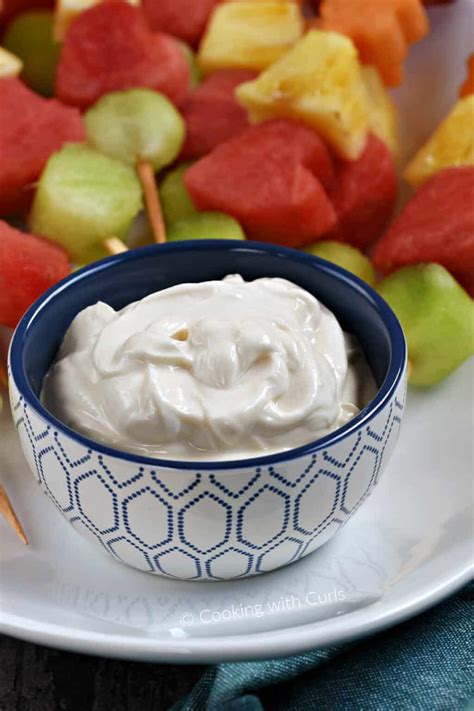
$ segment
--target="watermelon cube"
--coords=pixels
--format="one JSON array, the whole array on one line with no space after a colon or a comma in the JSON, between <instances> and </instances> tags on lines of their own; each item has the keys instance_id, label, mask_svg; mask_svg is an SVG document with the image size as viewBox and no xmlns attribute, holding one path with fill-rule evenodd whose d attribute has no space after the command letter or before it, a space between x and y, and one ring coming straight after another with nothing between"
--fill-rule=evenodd
<instances>
[{"instance_id":1,"label":"watermelon cube","mask_svg":"<svg viewBox=\"0 0 474 711\"><path fill-rule=\"evenodd\" d=\"M139 9L121 1L112 0L95 5L79 15L72 23L66 35L56 75L56 95L65 103L85 109L105 94L114 91L138 87L150 88L161 92L178 105L187 96L190 86L190 71L189 64L178 41L169 35L150 31L142 14Z\"/></svg>"},{"instance_id":2,"label":"watermelon cube","mask_svg":"<svg viewBox=\"0 0 474 711\"><path fill-rule=\"evenodd\" d=\"M183 105L181 111L186 123L186 137L181 156L185 159L193 159L205 155L220 143L227 140L248 126L246 110L235 101L234 90L239 84L252 79L257 75L253 72L246 70L223 70L214 73L204 80L193 92Z\"/></svg>"},{"instance_id":3,"label":"watermelon cube","mask_svg":"<svg viewBox=\"0 0 474 711\"><path fill-rule=\"evenodd\" d=\"M14 328L25 311L43 292L68 274L70 270L67 254L61 247L35 235L27 234L13 228L5 222L0 220L0 324Z\"/></svg>"},{"instance_id":4,"label":"watermelon cube","mask_svg":"<svg viewBox=\"0 0 474 711\"><path fill-rule=\"evenodd\" d=\"M142 6L146 19L152 30L165 32L180 38L192 45L196 45L204 31L208 19L218 0L142 0Z\"/></svg>"},{"instance_id":5,"label":"watermelon cube","mask_svg":"<svg viewBox=\"0 0 474 711\"><path fill-rule=\"evenodd\" d=\"M374 135L369 135L363 153L358 160L340 163L337 178L337 186L331 195L338 219L338 225L332 239L348 243L360 249L364 249L380 236L392 214L397 195L397 180L396 167L391 152L385 143Z\"/></svg>"},{"instance_id":6,"label":"watermelon cube","mask_svg":"<svg viewBox=\"0 0 474 711\"><path fill-rule=\"evenodd\" d=\"M373 259L376 266L384 275L408 264L434 262L443 265L474 297L474 167L456 167L443 170L427 181L405 207L375 248Z\"/></svg>"},{"instance_id":7,"label":"watermelon cube","mask_svg":"<svg viewBox=\"0 0 474 711\"><path fill-rule=\"evenodd\" d=\"M27 208L32 195L33 187L50 155L66 142L76 142L86 139L82 119L77 109L65 106L56 100L44 99L29 89L18 79L0 79L0 215L4 216L21 212Z\"/></svg>"},{"instance_id":8,"label":"watermelon cube","mask_svg":"<svg viewBox=\"0 0 474 711\"><path fill-rule=\"evenodd\" d=\"M218 146L210 153L196 162L185 173L185 184L194 203L199 210L220 211L233 216L243 227L248 237L295 247L301 246L328 232L336 225L336 213L325 190L334 184L334 171L331 157L324 143L314 131L301 124L289 120L281 119L250 127Z\"/></svg>"}]
</instances>

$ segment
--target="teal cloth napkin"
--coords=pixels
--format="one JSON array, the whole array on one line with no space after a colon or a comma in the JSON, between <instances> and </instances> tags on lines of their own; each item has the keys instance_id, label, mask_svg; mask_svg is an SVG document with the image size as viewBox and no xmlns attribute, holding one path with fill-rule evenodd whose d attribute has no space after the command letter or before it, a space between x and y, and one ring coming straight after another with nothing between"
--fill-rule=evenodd
<instances>
[{"instance_id":1,"label":"teal cloth napkin","mask_svg":"<svg viewBox=\"0 0 474 711\"><path fill-rule=\"evenodd\" d=\"M309 652L286 658L251 662L225 663L208 668L190 695L175 706L174 711L310 711L463 711L474 708L473 621L474 582L434 608L397 627L358 642Z\"/></svg>"}]
</instances>

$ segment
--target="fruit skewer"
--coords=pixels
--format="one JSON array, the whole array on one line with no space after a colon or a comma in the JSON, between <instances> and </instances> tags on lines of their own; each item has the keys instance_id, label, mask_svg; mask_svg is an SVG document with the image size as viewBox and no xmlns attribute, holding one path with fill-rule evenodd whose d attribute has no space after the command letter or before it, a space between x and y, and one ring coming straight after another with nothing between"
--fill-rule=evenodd
<instances>
[{"instance_id":1,"label":"fruit skewer","mask_svg":"<svg viewBox=\"0 0 474 711\"><path fill-rule=\"evenodd\" d=\"M136 165L136 170L142 186L148 218L153 234L155 242L161 244L166 243L166 230L158 191L155 179L153 167L151 163L147 161L138 161Z\"/></svg>"},{"instance_id":2,"label":"fruit skewer","mask_svg":"<svg viewBox=\"0 0 474 711\"><path fill-rule=\"evenodd\" d=\"M108 254L112 256L123 253L129 251L129 249L125 243L117 237L113 236L108 238L103 241L103 245Z\"/></svg>"},{"instance_id":3,"label":"fruit skewer","mask_svg":"<svg viewBox=\"0 0 474 711\"><path fill-rule=\"evenodd\" d=\"M28 540L18 517L4 488L0 482L0 512L10 524L19 537L26 546L28 544ZM4 363L0 361L0 386L6 388L8 384L8 379L6 367ZM0 392L0 415L2 410L2 395ZM3 361L3 352L2 354L2 361Z\"/></svg>"},{"instance_id":4,"label":"fruit skewer","mask_svg":"<svg viewBox=\"0 0 474 711\"><path fill-rule=\"evenodd\" d=\"M104 96L86 112L84 119L89 142L99 151L123 163L134 166L142 187L148 217L156 243L166 242L166 231L155 177L155 173L175 160L180 153L185 135L185 124L180 114L170 101L161 93L148 89L132 89L125 91L112 92Z\"/></svg>"},{"instance_id":5,"label":"fruit skewer","mask_svg":"<svg viewBox=\"0 0 474 711\"><path fill-rule=\"evenodd\" d=\"M163 245L166 241L166 229L159 194L154 175L153 167L148 161L138 161L136 165L136 171L142 187L148 219L155 242ZM112 236L103 240L102 244L104 248L109 255L116 255L130 250L122 239Z\"/></svg>"},{"instance_id":6,"label":"fruit skewer","mask_svg":"<svg viewBox=\"0 0 474 711\"><path fill-rule=\"evenodd\" d=\"M16 514L5 490L3 486L0 483L0 512L8 522L21 540L26 545L28 545L28 539L22 526Z\"/></svg>"},{"instance_id":7,"label":"fruit skewer","mask_svg":"<svg viewBox=\"0 0 474 711\"><path fill-rule=\"evenodd\" d=\"M93 0L83 12L72 12L68 0L61 0L57 6L56 20L70 25L65 37L57 70L55 90L58 97L68 104L89 110L88 139L100 152L134 167L141 183L148 215L156 243L165 242L165 226L153 173L176 158L184 137L184 122L170 101L181 103L188 94L191 83L190 63L179 41L168 34L150 31L138 6L138 1L98 3ZM150 88L150 95L141 98L137 107L133 107L130 92L119 91L133 86ZM95 58L96 64L91 71L90 56ZM110 125L105 125L103 115L110 121ZM125 117L116 112L125 109ZM82 49L88 47L87 57ZM176 154L172 147L177 144Z\"/></svg>"}]
</instances>

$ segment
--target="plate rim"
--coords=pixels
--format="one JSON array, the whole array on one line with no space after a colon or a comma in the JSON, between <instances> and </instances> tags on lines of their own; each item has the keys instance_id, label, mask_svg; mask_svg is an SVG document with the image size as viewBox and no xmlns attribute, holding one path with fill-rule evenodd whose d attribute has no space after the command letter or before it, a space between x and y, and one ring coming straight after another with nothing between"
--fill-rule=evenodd
<instances>
[{"instance_id":1,"label":"plate rim","mask_svg":"<svg viewBox=\"0 0 474 711\"><path fill-rule=\"evenodd\" d=\"M361 610L357 610L338 617L316 622L299 624L251 634L208 636L180 639L124 635L103 632L93 633L76 628L71 635L71 628L58 624L44 623L14 614L0 614L0 632L18 639L71 652L134 661L188 664L204 664L234 661L247 661L288 656L360 639L401 623L421 613L450 596L474 578L474 565L469 556L461 565L453 566L438 584L433 586L432 578L411 593L405 593L395 605L383 598Z\"/></svg>"}]
</instances>

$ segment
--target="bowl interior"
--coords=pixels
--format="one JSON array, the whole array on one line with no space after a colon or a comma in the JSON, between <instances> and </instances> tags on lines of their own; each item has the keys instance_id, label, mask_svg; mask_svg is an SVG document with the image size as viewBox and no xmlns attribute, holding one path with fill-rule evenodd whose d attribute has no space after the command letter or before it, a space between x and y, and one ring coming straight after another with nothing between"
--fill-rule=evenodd
<instances>
[{"instance_id":1,"label":"bowl interior","mask_svg":"<svg viewBox=\"0 0 474 711\"><path fill-rule=\"evenodd\" d=\"M347 272L325 261L294 250L261 244L210 240L146 247L96 263L72 275L48 292L30 308L18 328L12 345L12 367L17 382L25 378L35 395L39 394L42 382L69 325L80 310L101 300L118 309L151 293L184 282L198 282L223 278L227 274L238 273L247 280L263 277L282 277L292 281L313 294L335 314L344 329L357 337L363 349L379 389L393 366L394 346L398 349L398 370L402 364L404 353L403 337L396 318L385 303L365 284Z\"/></svg>"}]
</instances>

